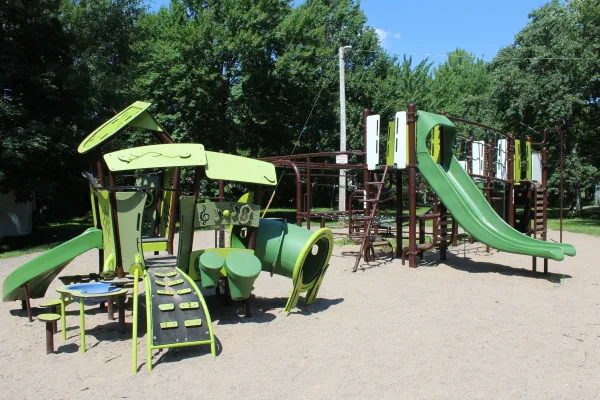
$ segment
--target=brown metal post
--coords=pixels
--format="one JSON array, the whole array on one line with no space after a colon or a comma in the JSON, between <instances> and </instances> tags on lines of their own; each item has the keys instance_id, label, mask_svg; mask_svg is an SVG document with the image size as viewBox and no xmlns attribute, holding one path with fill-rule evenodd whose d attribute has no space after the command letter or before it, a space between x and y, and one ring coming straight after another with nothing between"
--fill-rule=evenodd
<instances>
[{"instance_id":1,"label":"brown metal post","mask_svg":"<svg viewBox=\"0 0 600 400\"><path fill-rule=\"evenodd\" d=\"M107 317L109 321L113 321L114 319L114 309L113 298L111 297L107 300L106 304L107 312Z\"/></svg>"},{"instance_id":2,"label":"brown metal post","mask_svg":"<svg viewBox=\"0 0 600 400\"><path fill-rule=\"evenodd\" d=\"M425 242L425 220L423 219L419 219L419 244L424 244ZM423 260L424 252L422 251L420 251L419 257L420 255L420 260Z\"/></svg>"},{"instance_id":3,"label":"brown metal post","mask_svg":"<svg viewBox=\"0 0 600 400\"><path fill-rule=\"evenodd\" d=\"M488 192L488 201L493 208L493 201L492 197L493 193L491 188L493 175L493 168L494 162L493 158L494 140L492 139L488 144L488 152L487 156L488 160L487 161L488 167L487 172L488 178L487 182Z\"/></svg>"},{"instance_id":4,"label":"brown metal post","mask_svg":"<svg viewBox=\"0 0 600 400\"><path fill-rule=\"evenodd\" d=\"M174 239L176 220L176 213L178 205L177 198L177 193L179 193L180 185L180 174L181 172L179 167L176 167L174 171L174 177L173 190L171 194L171 204L169 216L169 226L167 242L167 250L168 254L173 254L174 248Z\"/></svg>"},{"instance_id":5,"label":"brown metal post","mask_svg":"<svg viewBox=\"0 0 600 400\"><path fill-rule=\"evenodd\" d=\"M53 328L54 323L52 322L47 322L45 323L46 327L46 354L50 354L54 352L54 346L53 337L54 333Z\"/></svg>"},{"instance_id":6,"label":"brown metal post","mask_svg":"<svg viewBox=\"0 0 600 400\"><path fill-rule=\"evenodd\" d=\"M547 148L543 148L542 153L542 184L544 189L543 204L543 223L542 240L547 241L547 216L548 194L548 190L547 186L548 178L548 152ZM544 274L548 274L548 259L544 257Z\"/></svg>"},{"instance_id":7,"label":"brown metal post","mask_svg":"<svg viewBox=\"0 0 600 400\"><path fill-rule=\"evenodd\" d=\"M306 207L307 229L310 229L311 219L310 213L311 205L311 174L310 157L306 157L306 201L305 203Z\"/></svg>"},{"instance_id":8,"label":"brown metal post","mask_svg":"<svg viewBox=\"0 0 600 400\"><path fill-rule=\"evenodd\" d=\"M416 170L417 166L416 157L416 125L417 119L416 108L414 104L409 104L408 109L407 118L409 134L409 163L407 167L409 174L409 248L408 253L409 263L409 267L416 268L416 255L417 251L416 246Z\"/></svg>"},{"instance_id":9,"label":"brown metal post","mask_svg":"<svg viewBox=\"0 0 600 400\"><path fill-rule=\"evenodd\" d=\"M403 187L402 170L397 170L396 173L396 238L396 257L399 258L402 256L403 230L402 226L403 208Z\"/></svg>"},{"instance_id":10,"label":"brown metal post","mask_svg":"<svg viewBox=\"0 0 600 400\"><path fill-rule=\"evenodd\" d=\"M447 211L443 203L440 203L439 209L438 211L440 215L438 221L440 221L439 231L439 235L443 240L440 241L440 247L439 245L440 253L440 261L445 261L447 258L447 253L448 241L446 238L448 235L447 225L445 223L447 219Z\"/></svg>"},{"instance_id":11,"label":"brown metal post","mask_svg":"<svg viewBox=\"0 0 600 400\"><path fill-rule=\"evenodd\" d=\"M30 322L33 322L31 305L30 302L30 298L27 284L26 283L23 287L25 298L25 307L27 311L28 318Z\"/></svg>"},{"instance_id":12,"label":"brown metal post","mask_svg":"<svg viewBox=\"0 0 600 400\"><path fill-rule=\"evenodd\" d=\"M366 164L363 168L363 188L365 192L364 213L363 215L366 217L370 215L370 204L369 200L370 196L370 186L369 182L370 178L370 173L366 166L367 138L366 124L367 118L370 114L369 109L365 108L363 111L363 149L365 153L363 161ZM365 240L368 245L371 241L370 232L370 222L365 219L364 222L363 229L365 233ZM364 246L363 259L364 257L365 262L368 262L369 252L369 246Z\"/></svg>"},{"instance_id":13,"label":"brown metal post","mask_svg":"<svg viewBox=\"0 0 600 400\"><path fill-rule=\"evenodd\" d=\"M515 184L514 175L514 164L515 144L515 140L513 135L509 135L508 140L507 167L507 181L509 182L508 187L508 192L507 196L508 200L508 222L510 226L514 228L515 224L514 205L514 188Z\"/></svg>"},{"instance_id":14,"label":"brown metal post","mask_svg":"<svg viewBox=\"0 0 600 400\"><path fill-rule=\"evenodd\" d=\"M224 187L224 183L223 179L218 181L219 195L219 201L223 203L225 196ZM220 225L219 227L220 235L220 242L217 247L226 247L225 244L225 232L224 225ZM224 150L220 150L221 154ZM260 201L258 203L260 206Z\"/></svg>"},{"instance_id":15,"label":"brown metal post","mask_svg":"<svg viewBox=\"0 0 600 400\"><path fill-rule=\"evenodd\" d=\"M563 175L564 165L563 147L563 131L559 127L560 137L560 194L559 192L560 198L560 243L564 242L563 241L563 194ZM544 187L548 186L547 185L547 169L545 170L546 176L544 179ZM544 225L545 227L547 217L544 211ZM545 201L544 205L546 208L547 193L546 189L545 196ZM547 273L547 259L545 265L545 273Z\"/></svg>"}]
</instances>

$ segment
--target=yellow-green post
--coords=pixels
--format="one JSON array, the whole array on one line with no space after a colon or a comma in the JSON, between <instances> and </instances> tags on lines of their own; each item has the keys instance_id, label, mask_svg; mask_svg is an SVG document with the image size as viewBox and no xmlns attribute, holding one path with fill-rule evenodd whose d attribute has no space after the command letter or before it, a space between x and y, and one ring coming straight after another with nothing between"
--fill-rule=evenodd
<instances>
[{"instance_id":1,"label":"yellow-green post","mask_svg":"<svg viewBox=\"0 0 600 400\"><path fill-rule=\"evenodd\" d=\"M86 352L85 331L85 315L84 304L84 300L85 299L81 298L79 299L80 303L80 315L81 347L81 352L84 353Z\"/></svg>"},{"instance_id":2,"label":"yellow-green post","mask_svg":"<svg viewBox=\"0 0 600 400\"><path fill-rule=\"evenodd\" d=\"M61 304L61 322L62 336L63 342L66 341L66 313L65 308L66 310L65 298L65 294L61 292L60 296Z\"/></svg>"},{"instance_id":3,"label":"yellow-green post","mask_svg":"<svg viewBox=\"0 0 600 400\"><path fill-rule=\"evenodd\" d=\"M133 319L132 338L133 342L132 344L133 348L132 371L135 374L137 371L137 344L138 316L138 289L139 269L137 266L134 270L134 279L133 302Z\"/></svg>"},{"instance_id":4,"label":"yellow-green post","mask_svg":"<svg viewBox=\"0 0 600 400\"><path fill-rule=\"evenodd\" d=\"M147 331L146 335L147 339L147 367L148 371L152 371L152 340L153 342L152 334L153 336L152 327L152 317L151 298L152 294L151 289L149 282L149 277L145 276L145 281L146 295Z\"/></svg>"}]
</instances>

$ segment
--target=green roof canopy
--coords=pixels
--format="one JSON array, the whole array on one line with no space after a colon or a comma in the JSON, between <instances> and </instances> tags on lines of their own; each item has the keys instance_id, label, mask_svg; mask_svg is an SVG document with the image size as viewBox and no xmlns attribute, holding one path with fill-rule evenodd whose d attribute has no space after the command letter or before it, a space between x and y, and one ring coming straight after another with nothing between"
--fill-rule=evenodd
<instances>
[{"instance_id":1,"label":"green roof canopy","mask_svg":"<svg viewBox=\"0 0 600 400\"><path fill-rule=\"evenodd\" d=\"M146 129L161 132L165 131L158 122L147 110L151 103L137 101L120 112L95 130L82 141L78 148L78 152L82 154L86 153L98 146L128 126Z\"/></svg>"},{"instance_id":2,"label":"green roof canopy","mask_svg":"<svg viewBox=\"0 0 600 400\"><path fill-rule=\"evenodd\" d=\"M142 169L179 167L190 166L204 166L207 162L203 144L162 144L154 145L144 146L121 150L103 155L108 168L112 171L120 171Z\"/></svg>"},{"instance_id":3,"label":"green roof canopy","mask_svg":"<svg viewBox=\"0 0 600 400\"><path fill-rule=\"evenodd\" d=\"M277 180L276 178L275 167L272 163L234 155L220 153L216 152L206 151L207 166L205 168L206 175L211 179L253 183L269 185L275 185Z\"/></svg>"},{"instance_id":4,"label":"green roof canopy","mask_svg":"<svg viewBox=\"0 0 600 400\"><path fill-rule=\"evenodd\" d=\"M194 166L204 166L207 177L216 180L223 180L270 185L275 185L277 180L274 165L268 162L232 155L215 152L205 151L202 144L167 144L144 146L118 151L104 155L104 159L109 169L116 172L130 170L156 168L164 168Z\"/></svg>"}]
</instances>

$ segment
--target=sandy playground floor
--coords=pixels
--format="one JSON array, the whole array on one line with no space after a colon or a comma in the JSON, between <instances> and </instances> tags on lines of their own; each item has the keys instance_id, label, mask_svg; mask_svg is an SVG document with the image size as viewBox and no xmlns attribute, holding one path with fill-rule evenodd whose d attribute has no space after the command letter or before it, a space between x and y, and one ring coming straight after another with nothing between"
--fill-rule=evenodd
<instances>
[{"instance_id":1,"label":"sandy playground floor","mask_svg":"<svg viewBox=\"0 0 600 400\"><path fill-rule=\"evenodd\" d=\"M600 262L596 252L600 246L600 238L566 232L564 240L577 246L578 256L550 264L550 274L530 277L531 257L494 252L487 254L480 244L467 247L466 258L452 254L444 265L436 262L436 254L430 254L425 265L413 270L397 261L374 264L354 274L350 272L354 258L341 255L352 247L337 247L317 301L312 306L301 306L288 316L282 312L292 283L287 279L262 273L255 286L254 316L248 319L243 316L243 303L224 307L216 301L213 290L206 295L218 343L218 358L211 358L208 346L154 352L152 373L146 371L145 326L139 334L139 374L131 375L131 310L127 311L128 333L118 334L116 321L110 322L98 307L88 308L86 321L88 353L80 354L77 305L68 308L66 344L55 334L56 354L45 355L44 323L28 321L18 302L0 304L0 398L73 399L85 398L184 399L452 399L481 398L589 399L600 397ZM92 272L96 268L97 252L92 250L76 259L63 273L68 274ZM34 254L0 261L0 279L31 258ZM212 233L198 233L194 248L211 245ZM44 312L36 307L42 300L33 300L34 313ZM46 295L53 299L57 280Z\"/></svg>"}]
</instances>

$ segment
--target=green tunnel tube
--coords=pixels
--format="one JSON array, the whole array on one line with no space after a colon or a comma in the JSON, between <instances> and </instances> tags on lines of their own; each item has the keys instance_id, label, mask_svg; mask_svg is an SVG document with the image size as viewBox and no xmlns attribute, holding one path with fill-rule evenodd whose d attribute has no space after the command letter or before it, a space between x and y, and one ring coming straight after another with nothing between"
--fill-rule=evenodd
<instances>
[{"instance_id":1,"label":"green tunnel tube","mask_svg":"<svg viewBox=\"0 0 600 400\"><path fill-rule=\"evenodd\" d=\"M306 305L312 303L315 299L332 254L333 246L333 235L330 229L324 228L314 231L290 224L283 220L261 218L256 236L254 255L260 260L263 271L282 276L292 279L294 286L286 307L287 313L296 305L300 292L309 291L305 301ZM232 247L247 248L249 236L243 237L241 227L234 227L232 234Z\"/></svg>"}]
</instances>

